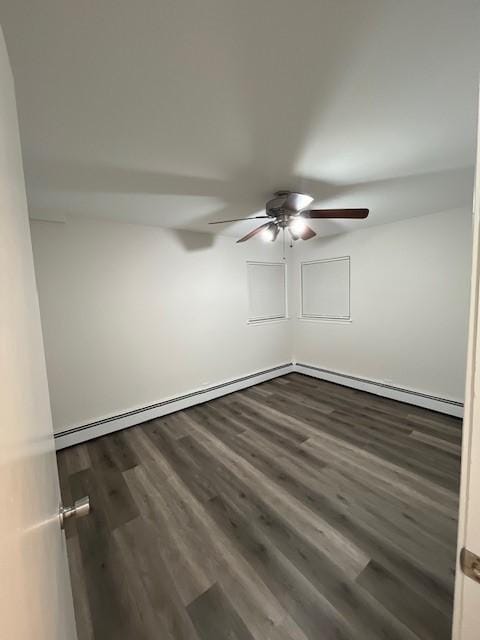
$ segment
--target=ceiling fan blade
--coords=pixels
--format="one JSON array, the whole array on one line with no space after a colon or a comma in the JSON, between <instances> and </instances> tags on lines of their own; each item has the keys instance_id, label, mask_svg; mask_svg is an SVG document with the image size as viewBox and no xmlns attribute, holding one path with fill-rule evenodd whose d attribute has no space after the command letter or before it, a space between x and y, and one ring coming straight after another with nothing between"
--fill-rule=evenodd
<instances>
[{"instance_id":1,"label":"ceiling fan blade","mask_svg":"<svg viewBox=\"0 0 480 640\"><path fill-rule=\"evenodd\" d=\"M237 243L245 242L246 241L260 233L264 230L268 228L272 223L268 222L256 228L243 237L238 240L237 239Z\"/></svg>"},{"instance_id":2,"label":"ceiling fan blade","mask_svg":"<svg viewBox=\"0 0 480 640\"><path fill-rule=\"evenodd\" d=\"M312 238L317 235L315 231L310 227L306 224L304 230L297 236L303 240L307 240Z\"/></svg>"},{"instance_id":3,"label":"ceiling fan blade","mask_svg":"<svg viewBox=\"0 0 480 640\"><path fill-rule=\"evenodd\" d=\"M318 219L331 219L335 218L344 219L365 219L369 213L369 209L356 208L352 209L319 209L303 211L302 216L303 218Z\"/></svg>"},{"instance_id":4,"label":"ceiling fan blade","mask_svg":"<svg viewBox=\"0 0 480 640\"><path fill-rule=\"evenodd\" d=\"M297 212L301 211L307 207L313 202L313 198L308 195L294 192L290 192L283 205L283 208L293 212Z\"/></svg>"},{"instance_id":5,"label":"ceiling fan blade","mask_svg":"<svg viewBox=\"0 0 480 640\"><path fill-rule=\"evenodd\" d=\"M226 220L210 222L207 224L218 224L239 221L251 220L265 218L270 218L270 216L257 216L245 218Z\"/></svg>"}]
</instances>

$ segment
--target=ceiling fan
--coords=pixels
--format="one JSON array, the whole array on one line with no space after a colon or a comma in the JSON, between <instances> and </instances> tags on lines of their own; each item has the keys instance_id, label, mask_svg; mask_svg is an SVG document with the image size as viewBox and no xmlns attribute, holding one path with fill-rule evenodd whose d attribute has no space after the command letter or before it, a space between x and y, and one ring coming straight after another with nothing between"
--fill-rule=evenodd
<instances>
[{"instance_id":1,"label":"ceiling fan","mask_svg":"<svg viewBox=\"0 0 480 640\"><path fill-rule=\"evenodd\" d=\"M364 208L340 209L308 209L314 198L305 194L283 190L275 192L274 197L266 203L266 215L255 216L246 218L211 222L208 224L220 224L245 220L264 219L269 219L269 221L261 225L238 240L238 243L248 240L259 234L267 241L275 241L281 229L288 230L292 240L307 240L312 238L317 234L304 220L311 219L363 219L368 216L369 210Z\"/></svg>"}]
</instances>

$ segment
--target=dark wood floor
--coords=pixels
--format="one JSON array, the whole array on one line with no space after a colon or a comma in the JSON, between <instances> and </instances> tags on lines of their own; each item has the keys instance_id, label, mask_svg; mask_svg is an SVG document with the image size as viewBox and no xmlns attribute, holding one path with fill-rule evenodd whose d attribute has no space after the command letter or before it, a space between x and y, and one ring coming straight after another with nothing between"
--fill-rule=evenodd
<instances>
[{"instance_id":1,"label":"dark wood floor","mask_svg":"<svg viewBox=\"0 0 480 640\"><path fill-rule=\"evenodd\" d=\"M460 458L461 424L459 420L304 376L293 374L234 394L58 453L58 459L64 503L89 493L94 513L77 523L69 523L67 538L80 640L252 640L376 640L441 640L450 638Z\"/></svg>"}]
</instances>

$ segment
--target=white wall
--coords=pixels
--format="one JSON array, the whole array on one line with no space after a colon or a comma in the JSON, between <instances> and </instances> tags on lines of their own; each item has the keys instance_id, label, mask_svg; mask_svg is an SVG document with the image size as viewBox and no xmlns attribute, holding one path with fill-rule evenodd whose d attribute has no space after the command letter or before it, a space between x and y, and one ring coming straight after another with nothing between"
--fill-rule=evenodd
<instances>
[{"instance_id":1,"label":"white wall","mask_svg":"<svg viewBox=\"0 0 480 640\"><path fill-rule=\"evenodd\" d=\"M368 228L354 232L298 244L293 255L293 290L295 297L295 309L299 310L299 274L301 260L351 256L351 323L341 323L295 319L294 331L294 361L393 385L458 401L463 401L465 372L471 253L471 212L464 210L455 210Z\"/></svg>"},{"instance_id":2,"label":"white wall","mask_svg":"<svg viewBox=\"0 0 480 640\"><path fill-rule=\"evenodd\" d=\"M248 312L246 260L281 260L281 242L271 246L258 240L238 245L231 239L190 232L180 232L154 227L71 218L65 223L32 221L31 225L55 431L83 424L272 367L291 362L291 323L287 321L252 326L247 324Z\"/></svg>"},{"instance_id":3,"label":"white wall","mask_svg":"<svg viewBox=\"0 0 480 640\"><path fill-rule=\"evenodd\" d=\"M462 402L463 398L471 248L471 214L459 209L303 243L288 251L292 317L298 315L300 307L298 297L301 260L351 255L351 324L304 320L248 325L246 260L281 260L281 243L270 244L255 241L238 245L230 238L144 226L68 218L66 223L31 222L55 432L81 425L290 362L295 361Z\"/></svg>"}]
</instances>

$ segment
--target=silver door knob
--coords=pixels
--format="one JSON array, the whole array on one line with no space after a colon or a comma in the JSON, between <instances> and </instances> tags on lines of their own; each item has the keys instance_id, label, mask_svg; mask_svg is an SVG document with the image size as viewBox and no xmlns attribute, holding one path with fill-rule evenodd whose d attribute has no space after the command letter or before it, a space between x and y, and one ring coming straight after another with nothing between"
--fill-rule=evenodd
<instances>
[{"instance_id":1,"label":"silver door knob","mask_svg":"<svg viewBox=\"0 0 480 640\"><path fill-rule=\"evenodd\" d=\"M62 505L60 505L59 510L59 515L60 525L62 529L64 529L66 520L73 517L80 518L85 516L90 513L90 504L89 497L87 496L75 501L74 505L65 507Z\"/></svg>"}]
</instances>

